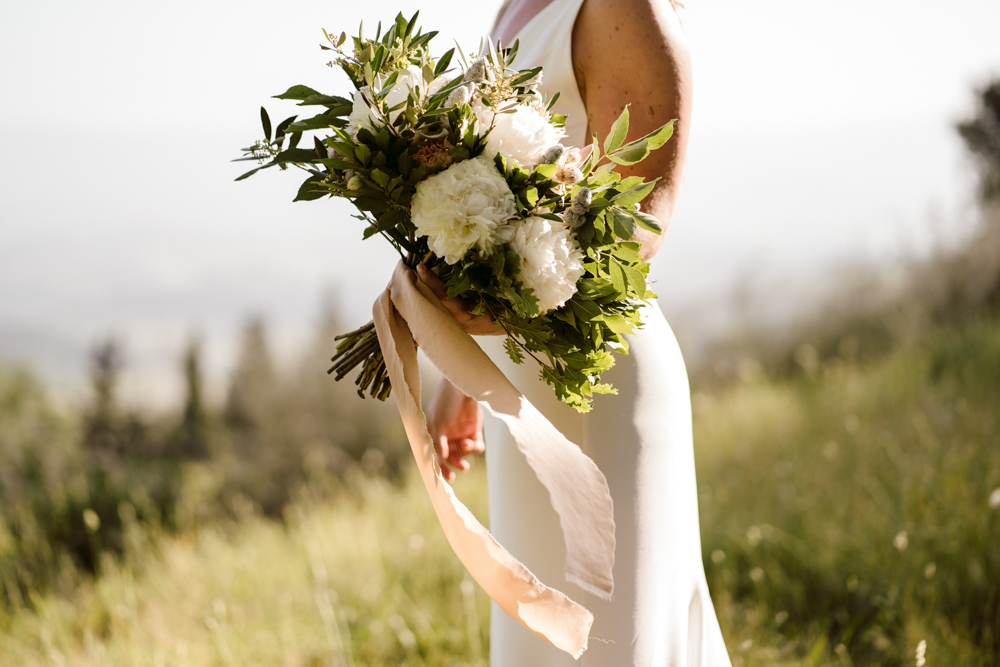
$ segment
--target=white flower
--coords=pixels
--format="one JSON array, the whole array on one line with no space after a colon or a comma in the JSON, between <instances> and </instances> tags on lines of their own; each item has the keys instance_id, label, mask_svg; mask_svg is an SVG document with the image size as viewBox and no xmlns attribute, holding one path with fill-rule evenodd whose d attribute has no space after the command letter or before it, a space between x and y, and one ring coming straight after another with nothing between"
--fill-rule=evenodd
<instances>
[{"instance_id":1,"label":"white flower","mask_svg":"<svg viewBox=\"0 0 1000 667\"><path fill-rule=\"evenodd\" d=\"M539 162L548 150L563 137L564 131L549 123L549 116L544 106L539 101L535 100L529 103L517 105L512 113L494 113L493 109L481 103L476 103L474 107L482 130L494 126L487 139L486 154L492 157L498 153L506 158L516 160L522 167L531 168Z\"/></svg>"},{"instance_id":2,"label":"white flower","mask_svg":"<svg viewBox=\"0 0 1000 667\"><path fill-rule=\"evenodd\" d=\"M990 509L995 509L1000 508L1000 486L992 491L989 497L988 502Z\"/></svg>"},{"instance_id":3,"label":"white flower","mask_svg":"<svg viewBox=\"0 0 1000 667\"><path fill-rule=\"evenodd\" d=\"M500 175L491 159L481 156L452 165L444 171L426 178L417 185L411 208L412 220L420 236L427 236L429 249L450 264L458 263L471 249L476 248L483 257L489 256L500 241L498 235L516 213L515 199L505 179Z\"/></svg>"},{"instance_id":4,"label":"white flower","mask_svg":"<svg viewBox=\"0 0 1000 667\"><path fill-rule=\"evenodd\" d=\"M565 227L548 219L534 216L515 224L508 246L517 253L521 261L517 277L525 288L531 288L538 301L538 308L541 314L563 306L577 291L577 281L584 275L583 254Z\"/></svg>"},{"instance_id":5,"label":"white flower","mask_svg":"<svg viewBox=\"0 0 1000 667\"><path fill-rule=\"evenodd\" d=\"M908 537L907 532L904 530L898 533L894 538L893 543L896 548L901 552L906 550L908 546Z\"/></svg>"},{"instance_id":6,"label":"white flower","mask_svg":"<svg viewBox=\"0 0 1000 667\"><path fill-rule=\"evenodd\" d=\"M399 71L392 89L385 95L384 102L390 109L400 104L404 104L399 108L389 112L389 124L392 124L404 109L409 94L415 87L423 96L434 95L446 82L445 77L440 76L428 84L424 83L422 70L418 67L412 65L408 68ZM366 94L369 98L374 93L366 86L354 92L352 111L348 121L348 131L353 135L357 133L358 129L363 128L373 131L373 125L377 122L382 123L381 116L373 113L365 99ZM380 90L389 75L379 75L375 81L375 87Z\"/></svg>"}]
</instances>

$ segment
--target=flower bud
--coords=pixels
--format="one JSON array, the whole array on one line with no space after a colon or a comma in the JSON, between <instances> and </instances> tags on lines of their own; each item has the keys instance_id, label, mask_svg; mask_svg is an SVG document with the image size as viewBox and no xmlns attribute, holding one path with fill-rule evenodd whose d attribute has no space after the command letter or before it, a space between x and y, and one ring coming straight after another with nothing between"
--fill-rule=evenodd
<instances>
[{"instance_id":1,"label":"flower bud","mask_svg":"<svg viewBox=\"0 0 1000 667\"><path fill-rule=\"evenodd\" d=\"M468 68L464 76L464 81L469 82L478 82L484 80L485 74L485 62L483 58L477 58Z\"/></svg>"},{"instance_id":2,"label":"flower bud","mask_svg":"<svg viewBox=\"0 0 1000 667\"><path fill-rule=\"evenodd\" d=\"M471 98L474 86L471 82L460 86L453 90L448 96L445 101L444 106L450 108L468 104Z\"/></svg>"},{"instance_id":3,"label":"flower bud","mask_svg":"<svg viewBox=\"0 0 1000 667\"><path fill-rule=\"evenodd\" d=\"M557 162L565 150L565 147L560 144L556 144L549 148L548 148L539 160L538 164L552 164Z\"/></svg>"},{"instance_id":4,"label":"flower bud","mask_svg":"<svg viewBox=\"0 0 1000 667\"><path fill-rule=\"evenodd\" d=\"M585 187L581 187L577 194L574 198L570 209L575 215L584 216L589 210L592 200L592 195L590 190Z\"/></svg>"},{"instance_id":5,"label":"flower bud","mask_svg":"<svg viewBox=\"0 0 1000 667\"><path fill-rule=\"evenodd\" d=\"M354 171L345 173L346 181L346 186L348 190L355 191L360 190L363 186L363 182L360 177Z\"/></svg>"},{"instance_id":6,"label":"flower bud","mask_svg":"<svg viewBox=\"0 0 1000 667\"><path fill-rule=\"evenodd\" d=\"M585 214L577 214L572 207L563 212L562 216L564 222L569 229L574 230L583 225L586 220Z\"/></svg>"}]
</instances>

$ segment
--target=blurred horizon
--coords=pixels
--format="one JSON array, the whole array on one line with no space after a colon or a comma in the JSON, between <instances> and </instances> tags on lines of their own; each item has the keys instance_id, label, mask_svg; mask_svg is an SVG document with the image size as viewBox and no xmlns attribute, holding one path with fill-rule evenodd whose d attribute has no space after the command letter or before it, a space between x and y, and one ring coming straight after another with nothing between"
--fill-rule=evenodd
<instances>
[{"instance_id":1,"label":"blurred horizon","mask_svg":"<svg viewBox=\"0 0 1000 667\"><path fill-rule=\"evenodd\" d=\"M63 396L76 401L85 387L89 350L111 335L125 344L124 401L170 408L180 400L182 354L191 334L204 340L208 393L219 398L235 361L240 331L252 314L266 319L279 360L295 360L318 330L323 311L334 309L348 329L364 321L394 262L389 246L362 242L344 203L291 203L297 178L287 173L232 183L245 167L228 163L260 134L257 110L262 103L276 120L299 110L270 97L299 82L333 93L346 91L346 80L324 66L320 29L354 32L362 18L369 29L418 3L371 3L363 7L305 3L288 17L262 2L142 6L118 1L88 6L52 1L0 7L0 47L9 102L0 109L0 118L9 129L0 208L0 359L32 366ZM858 263L886 265L965 238L973 218L972 170L952 126L970 113L974 89L1000 72L999 4L965 0L941 10L927 2L842 3L834 8L795 3L689 3L683 14L695 70L695 106L685 191L653 271L660 303L693 361L701 343L735 325L734 301L756 292L754 317L764 322L804 311L837 280L836 268ZM456 12L447 2L419 2L424 30L439 29L435 50L445 51L456 37L471 51L489 27L499 1Z\"/></svg>"}]
</instances>

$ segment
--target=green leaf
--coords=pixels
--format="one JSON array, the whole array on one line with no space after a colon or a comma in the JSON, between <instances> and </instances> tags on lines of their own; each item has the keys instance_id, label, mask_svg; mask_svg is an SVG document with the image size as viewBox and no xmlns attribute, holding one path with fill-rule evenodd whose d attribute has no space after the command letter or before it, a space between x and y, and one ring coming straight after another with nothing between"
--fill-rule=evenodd
<instances>
[{"instance_id":1,"label":"green leaf","mask_svg":"<svg viewBox=\"0 0 1000 667\"><path fill-rule=\"evenodd\" d=\"M524 195L529 207L534 207L538 200L538 190L534 186L530 186L525 190Z\"/></svg>"},{"instance_id":2,"label":"green leaf","mask_svg":"<svg viewBox=\"0 0 1000 667\"><path fill-rule=\"evenodd\" d=\"M444 53L438 60L434 70L435 77L439 76L447 70L456 49L452 48Z\"/></svg>"},{"instance_id":3,"label":"green leaf","mask_svg":"<svg viewBox=\"0 0 1000 667\"><path fill-rule=\"evenodd\" d=\"M284 136L288 127L294 122L297 116L292 116L284 120L276 127L275 132L275 139L277 140Z\"/></svg>"},{"instance_id":4,"label":"green leaf","mask_svg":"<svg viewBox=\"0 0 1000 667\"><path fill-rule=\"evenodd\" d=\"M642 261L639 251L640 244L632 242L623 242L615 245L611 251L614 256L628 263L634 263Z\"/></svg>"},{"instance_id":5,"label":"green leaf","mask_svg":"<svg viewBox=\"0 0 1000 667\"><path fill-rule=\"evenodd\" d=\"M626 240L630 239L635 235L636 222L630 215L617 208L611 208L612 215L610 220L612 230L617 237Z\"/></svg>"},{"instance_id":6,"label":"green leaf","mask_svg":"<svg viewBox=\"0 0 1000 667\"><path fill-rule=\"evenodd\" d=\"M360 161L362 165L367 165L371 157L371 152L369 148L364 144L360 144L355 147L354 151L356 158Z\"/></svg>"},{"instance_id":7,"label":"green leaf","mask_svg":"<svg viewBox=\"0 0 1000 667\"><path fill-rule=\"evenodd\" d=\"M623 297L627 297L626 279L623 267L617 262L612 259L609 263L609 272L612 284L617 292Z\"/></svg>"},{"instance_id":8,"label":"green leaf","mask_svg":"<svg viewBox=\"0 0 1000 667\"><path fill-rule=\"evenodd\" d=\"M324 158L316 161L326 166L332 170L346 171L347 170L353 170L357 169L357 165L338 158Z\"/></svg>"},{"instance_id":9,"label":"green leaf","mask_svg":"<svg viewBox=\"0 0 1000 667\"><path fill-rule=\"evenodd\" d=\"M650 148L654 150L659 148L669 140L672 136L676 119L674 119L636 141L646 141Z\"/></svg>"},{"instance_id":10,"label":"green leaf","mask_svg":"<svg viewBox=\"0 0 1000 667\"><path fill-rule=\"evenodd\" d=\"M288 162L295 163L306 163L316 161L316 152L312 149L305 149L295 148L283 151L275 156L273 162L278 163Z\"/></svg>"},{"instance_id":11,"label":"green leaf","mask_svg":"<svg viewBox=\"0 0 1000 667\"><path fill-rule=\"evenodd\" d=\"M646 183L642 183L626 190L610 199L614 204L623 208L628 208L638 203L648 195L653 189L659 179Z\"/></svg>"},{"instance_id":12,"label":"green leaf","mask_svg":"<svg viewBox=\"0 0 1000 667\"><path fill-rule=\"evenodd\" d=\"M600 306L592 301L579 298L573 298L568 303L577 317L585 322L589 322L601 316L602 312Z\"/></svg>"},{"instance_id":13,"label":"green leaf","mask_svg":"<svg viewBox=\"0 0 1000 667\"><path fill-rule=\"evenodd\" d=\"M524 357L520 349L514 340L509 336L504 339L504 346L508 355L515 364L522 364L524 361Z\"/></svg>"},{"instance_id":14,"label":"green leaf","mask_svg":"<svg viewBox=\"0 0 1000 667\"><path fill-rule=\"evenodd\" d=\"M317 91L307 86L301 85L297 85L289 88L286 92L275 96L272 98L281 99L304 100L311 96L320 95Z\"/></svg>"},{"instance_id":15,"label":"green leaf","mask_svg":"<svg viewBox=\"0 0 1000 667\"><path fill-rule=\"evenodd\" d=\"M304 181L300 187L296 196L292 201L309 201L319 199L329 194L329 191L319 182L312 175Z\"/></svg>"},{"instance_id":16,"label":"green leaf","mask_svg":"<svg viewBox=\"0 0 1000 667\"><path fill-rule=\"evenodd\" d=\"M554 176L558 168L556 164L543 164L537 166L534 170L534 172L547 179L552 179Z\"/></svg>"},{"instance_id":17,"label":"green leaf","mask_svg":"<svg viewBox=\"0 0 1000 667\"><path fill-rule=\"evenodd\" d=\"M262 105L260 112L263 129L265 137L267 141L271 141L271 123L268 115L264 107Z\"/></svg>"},{"instance_id":18,"label":"green leaf","mask_svg":"<svg viewBox=\"0 0 1000 667\"><path fill-rule=\"evenodd\" d=\"M636 164L646 158L651 150L659 148L672 136L674 122L673 120L646 136L627 144L616 152L607 156L611 160L616 163L625 166Z\"/></svg>"},{"instance_id":19,"label":"green leaf","mask_svg":"<svg viewBox=\"0 0 1000 667\"><path fill-rule=\"evenodd\" d=\"M639 225L642 228L660 235L663 231L662 225L658 219L650 214L639 211L628 211L629 215L635 219Z\"/></svg>"},{"instance_id":20,"label":"green leaf","mask_svg":"<svg viewBox=\"0 0 1000 667\"><path fill-rule=\"evenodd\" d=\"M332 127L343 127L347 125L347 121L339 115L329 114L321 114L308 119L300 120L292 124L288 129L293 132L299 132Z\"/></svg>"},{"instance_id":21,"label":"green leaf","mask_svg":"<svg viewBox=\"0 0 1000 667\"><path fill-rule=\"evenodd\" d=\"M638 296L640 298L644 298L647 291L647 283L646 278L640 270L634 267L623 267L626 276L629 284Z\"/></svg>"},{"instance_id":22,"label":"green leaf","mask_svg":"<svg viewBox=\"0 0 1000 667\"><path fill-rule=\"evenodd\" d=\"M616 150L622 145L627 133L629 122L629 114L628 105L626 105L622 113L612 126L610 131L604 142L604 149L605 153L611 153Z\"/></svg>"},{"instance_id":23,"label":"green leaf","mask_svg":"<svg viewBox=\"0 0 1000 667\"><path fill-rule=\"evenodd\" d=\"M390 176L381 170L376 168L371 171L371 178L377 183L384 189L388 184L390 180Z\"/></svg>"},{"instance_id":24,"label":"green leaf","mask_svg":"<svg viewBox=\"0 0 1000 667\"><path fill-rule=\"evenodd\" d=\"M240 181L245 179L259 171L262 167L258 167L247 172L235 179L235 181Z\"/></svg>"},{"instance_id":25,"label":"green leaf","mask_svg":"<svg viewBox=\"0 0 1000 667\"><path fill-rule=\"evenodd\" d=\"M620 314L604 315L604 322L614 333L619 334L631 333L633 329L632 325Z\"/></svg>"},{"instance_id":26,"label":"green leaf","mask_svg":"<svg viewBox=\"0 0 1000 667\"><path fill-rule=\"evenodd\" d=\"M512 81L511 81L510 85L515 86L525 82L535 77L538 73L542 71L542 67L536 67L522 73Z\"/></svg>"}]
</instances>

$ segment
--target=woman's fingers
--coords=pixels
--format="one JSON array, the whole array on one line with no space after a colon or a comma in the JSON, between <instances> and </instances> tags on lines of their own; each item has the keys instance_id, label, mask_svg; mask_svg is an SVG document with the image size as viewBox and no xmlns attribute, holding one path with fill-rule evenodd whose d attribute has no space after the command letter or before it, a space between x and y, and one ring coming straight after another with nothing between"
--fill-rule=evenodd
<instances>
[{"instance_id":1,"label":"woman's fingers","mask_svg":"<svg viewBox=\"0 0 1000 667\"><path fill-rule=\"evenodd\" d=\"M440 300L444 301L448 299L447 291L442 281L424 264L417 265L417 272L419 279L428 286Z\"/></svg>"}]
</instances>

